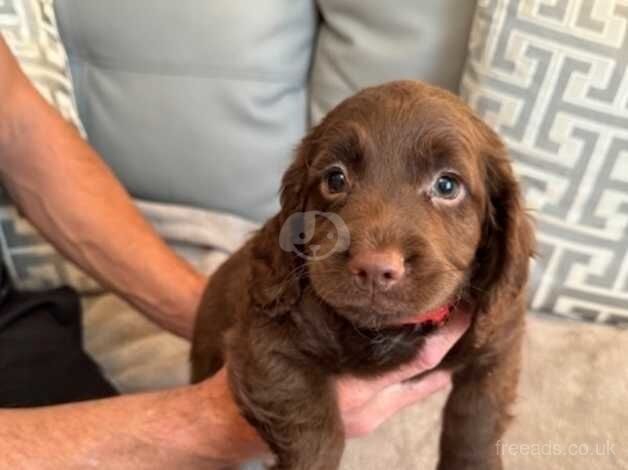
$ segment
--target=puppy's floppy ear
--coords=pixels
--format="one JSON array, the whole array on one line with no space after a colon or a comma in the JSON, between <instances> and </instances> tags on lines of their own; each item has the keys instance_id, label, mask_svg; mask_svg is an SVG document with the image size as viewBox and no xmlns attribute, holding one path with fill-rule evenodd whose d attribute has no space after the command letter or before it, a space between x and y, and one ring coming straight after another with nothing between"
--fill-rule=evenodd
<instances>
[{"instance_id":1,"label":"puppy's floppy ear","mask_svg":"<svg viewBox=\"0 0 628 470\"><path fill-rule=\"evenodd\" d=\"M509 157L502 141L485 123L477 119L476 124L482 137L483 147L485 185L488 194L485 210L484 235L476 256L476 268L471 280L473 290L472 294L481 310L485 311L495 304L512 300L520 294L527 283L530 257L534 255L535 241L531 220L526 212L524 202L519 185L513 173Z\"/></svg>"},{"instance_id":2,"label":"puppy's floppy ear","mask_svg":"<svg viewBox=\"0 0 628 470\"><path fill-rule=\"evenodd\" d=\"M252 270L251 297L254 303L270 316L278 316L289 312L292 306L298 302L301 294L301 281L303 260L297 256L292 249L291 241L297 240L298 221L301 213L305 210L308 187L308 168L315 152L314 131L303 139L296 152L296 158L283 176L280 193L281 210L264 225L252 242L253 262Z\"/></svg>"}]
</instances>

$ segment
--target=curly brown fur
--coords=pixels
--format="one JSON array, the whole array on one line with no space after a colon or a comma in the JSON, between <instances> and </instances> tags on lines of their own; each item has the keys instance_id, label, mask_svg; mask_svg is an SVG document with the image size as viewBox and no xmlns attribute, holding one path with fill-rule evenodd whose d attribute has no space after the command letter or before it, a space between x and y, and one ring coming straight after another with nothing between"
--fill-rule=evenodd
<instances>
[{"instance_id":1,"label":"curly brown fur","mask_svg":"<svg viewBox=\"0 0 628 470\"><path fill-rule=\"evenodd\" d=\"M198 317L192 354L194 381L210 376L228 360L230 385L244 416L255 426L277 456L276 470L332 470L338 467L345 441L332 381L340 373L369 377L384 373L416 357L430 329L403 325L405 317L459 300L473 313L472 326L441 364L454 370L454 387L445 409L439 469L444 470L498 470L502 466L495 446L509 419L508 408L515 395L524 322L524 291L534 242L531 226L524 211L520 193L501 139L453 95L420 82L402 81L369 88L344 101L303 139L294 162L283 177L280 211L215 273L209 283ZM373 283L378 277L359 278L364 272L347 269L359 253L376 254L390 249L403 259L393 285ZM442 197L432 184L445 172L453 175L465 192L456 203ZM348 228L348 234L338 231L329 218L322 215L308 233L307 219L290 216L308 211L338 215ZM307 231L291 251L279 242L285 224L291 233ZM336 165L345 176L343 191L335 191L329 172ZM333 250L348 235L348 250Z\"/></svg>"}]
</instances>

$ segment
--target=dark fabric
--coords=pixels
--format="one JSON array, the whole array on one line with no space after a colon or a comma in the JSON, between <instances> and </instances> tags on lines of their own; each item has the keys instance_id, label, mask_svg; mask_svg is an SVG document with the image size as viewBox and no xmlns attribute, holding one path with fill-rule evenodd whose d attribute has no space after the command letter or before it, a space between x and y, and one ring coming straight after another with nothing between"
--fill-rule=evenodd
<instances>
[{"instance_id":1,"label":"dark fabric","mask_svg":"<svg viewBox=\"0 0 628 470\"><path fill-rule=\"evenodd\" d=\"M107 397L117 395L116 389L104 378L96 363L83 351L80 300L75 291L70 288L64 287L45 292L16 292L9 289L0 306L0 407L26 407L58 404Z\"/></svg>"},{"instance_id":2,"label":"dark fabric","mask_svg":"<svg viewBox=\"0 0 628 470\"><path fill-rule=\"evenodd\" d=\"M8 275L6 272L6 269L3 263L0 260L0 305L4 304L5 301L9 293L11 288ZM1 258L1 252L0 255Z\"/></svg>"}]
</instances>

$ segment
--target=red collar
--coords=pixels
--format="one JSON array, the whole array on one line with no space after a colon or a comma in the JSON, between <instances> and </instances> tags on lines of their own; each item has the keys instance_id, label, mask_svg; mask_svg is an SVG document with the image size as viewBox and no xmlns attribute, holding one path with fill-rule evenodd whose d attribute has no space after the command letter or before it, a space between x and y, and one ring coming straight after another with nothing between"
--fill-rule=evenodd
<instances>
[{"instance_id":1,"label":"red collar","mask_svg":"<svg viewBox=\"0 0 628 470\"><path fill-rule=\"evenodd\" d=\"M407 325L416 325L430 323L439 326L443 325L447 320L453 309L453 305L448 304L437 308L424 312L418 314L404 319L402 324Z\"/></svg>"}]
</instances>

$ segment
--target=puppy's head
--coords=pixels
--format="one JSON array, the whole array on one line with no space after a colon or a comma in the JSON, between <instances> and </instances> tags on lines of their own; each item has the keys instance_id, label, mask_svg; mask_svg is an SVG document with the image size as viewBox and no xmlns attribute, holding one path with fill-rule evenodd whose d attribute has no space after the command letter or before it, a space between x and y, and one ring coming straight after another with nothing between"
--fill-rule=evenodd
<instances>
[{"instance_id":1,"label":"puppy's head","mask_svg":"<svg viewBox=\"0 0 628 470\"><path fill-rule=\"evenodd\" d=\"M281 198L282 209L272 225L275 237L279 238L283 255L277 257L273 275L266 278L280 285L284 295L289 278L294 300L297 290L307 287L339 313L359 326L376 327L397 323L455 301L463 296L480 303L492 302L491 295L521 288L525 282L532 237L521 206L521 198L502 144L497 136L453 95L418 82L403 81L367 89L346 100L333 110L301 143L295 161L284 176Z\"/></svg>"}]
</instances>

